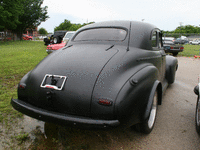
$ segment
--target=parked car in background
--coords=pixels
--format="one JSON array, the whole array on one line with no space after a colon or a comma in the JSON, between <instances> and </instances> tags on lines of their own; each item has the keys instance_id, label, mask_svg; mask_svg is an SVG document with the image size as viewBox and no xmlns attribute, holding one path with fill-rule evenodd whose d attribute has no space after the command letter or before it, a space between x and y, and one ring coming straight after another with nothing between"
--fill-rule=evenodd
<instances>
[{"instance_id":1,"label":"parked car in background","mask_svg":"<svg viewBox=\"0 0 200 150\"><path fill-rule=\"evenodd\" d=\"M53 34L49 34L51 35L47 35L47 37L42 40L46 43L43 45L47 45L46 46L50 44L53 44Z\"/></svg>"},{"instance_id":2,"label":"parked car in background","mask_svg":"<svg viewBox=\"0 0 200 150\"><path fill-rule=\"evenodd\" d=\"M43 39L48 37L44 35L43 35L37 37L41 40L45 40Z\"/></svg>"},{"instance_id":3,"label":"parked car in background","mask_svg":"<svg viewBox=\"0 0 200 150\"><path fill-rule=\"evenodd\" d=\"M71 39L75 32L76 31L68 31L63 38L63 42L67 44L70 39Z\"/></svg>"},{"instance_id":4,"label":"parked car in background","mask_svg":"<svg viewBox=\"0 0 200 150\"><path fill-rule=\"evenodd\" d=\"M6 32L0 32L0 41L3 40L1 41L6 40L7 41L8 39L8 41L11 40L12 40L12 36L11 32L10 32L4 31Z\"/></svg>"},{"instance_id":5,"label":"parked car in background","mask_svg":"<svg viewBox=\"0 0 200 150\"><path fill-rule=\"evenodd\" d=\"M55 31L53 37L53 44L61 43L63 38L65 35L67 31L63 30L64 31Z\"/></svg>"},{"instance_id":6,"label":"parked car in background","mask_svg":"<svg viewBox=\"0 0 200 150\"><path fill-rule=\"evenodd\" d=\"M174 42L175 38L169 37L164 37L163 40L163 46L166 53L172 53L173 56L177 56L180 51L181 53L184 49L185 48L181 45L178 45L174 44Z\"/></svg>"},{"instance_id":7,"label":"parked car in background","mask_svg":"<svg viewBox=\"0 0 200 150\"><path fill-rule=\"evenodd\" d=\"M56 44L52 44L47 46L46 52L49 54L65 46L67 44L63 42L62 43Z\"/></svg>"},{"instance_id":8,"label":"parked car in background","mask_svg":"<svg viewBox=\"0 0 200 150\"><path fill-rule=\"evenodd\" d=\"M94 128L100 128L104 129L115 128L120 126L127 127L131 127L140 132L148 134L152 131L156 120L158 105L162 105L162 97L168 85L173 83L175 79L175 75L178 65L177 59L171 55L166 55L162 47L162 35L160 30L155 26L144 22L128 21L106 21L87 25L79 29L65 47L62 48L48 56L22 78L18 86L18 99L12 99L11 104L17 110L31 117L48 122L51 122L63 125L89 129Z\"/></svg>"},{"instance_id":9,"label":"parked car in background","mask_svg":"<svg viewBox=\"0 0 200 150\"><path fill-rule=\"evenodd\" d=\"M173 45L175 40L175 38L173 37L163 37L162 40L163 40L163 44L169 45Z\"/></svg>"},{"instance_id":10,"label":"parked car in background","mask_svg":"<svg viewBox=\"0 0 200 150\"><path fill-rule=\"evenodd\" d=\"M195 45L199 45L200 44L200 40L193 40L195 41L190 41L190 44Z\"/></svg>"},{"instance_id":11,"label":"parked car in background","mask_svg":"<svg viewBox=\"0 0 200 150\"><path fill-rule=\"evenodd\" d=\"M32 36L26 35L28 34L23 34L22 36L23 40L33 40Z\"/></svg>"},{"instance_id":12,"label":"parked car in background","mask_svg":"<svg viewBox=\"0 0 200 150\"><path fill-rule=\"evenodd\" d=\"M196 87L195 85L194 92L197 96L196 108L195 113L195 124L197 133L200 135L200 81Z\"/></svg>"},{"instance_id":13,"label":"parked car in background","mask_svg":"<svg viewBox=\"0 0 200 150\"><path fill-rule=\"evenodd\" d=\"M57 44L62 42L62 40L65 35L67 31L65 30L61 30L59 31L55 31L54 34L52 34L48 36L45 38L44 39L45 45L53 44Z\"/></svg>"},{"instance_id":14,"label":"parked car in background","mask_svg":"<svg viewBox=\"0 0 200 150\"><path fill-rule=\"evenodd\" d=\"M185 39L177 38L174 42L174 44L184 44L189 43L189 41Z\"/></svg>"},{"instance_id":15,"label":"parked car in background","mask_svg":"<svg viewBox=\"0 0 200 150\"><path fill-rule=\"evenodd\" d=\"M72 37L74 35L75 31L70 31L66 32L65 36L63 38L62 43L56 44L52 44L47 46L47 50L46 50L48 54L49 54L65 46Z\"/></svg>"}]
</instances>

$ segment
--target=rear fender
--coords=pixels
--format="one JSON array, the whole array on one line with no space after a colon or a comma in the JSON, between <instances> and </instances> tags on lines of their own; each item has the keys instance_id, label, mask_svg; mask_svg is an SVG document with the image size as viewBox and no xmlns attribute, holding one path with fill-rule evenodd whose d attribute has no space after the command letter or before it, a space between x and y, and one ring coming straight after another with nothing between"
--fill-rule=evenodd
<instances>
[{"instance_id":1,"label":"rear fender","mask_svg":"<svg viewBox=\"0 0 200 150\"><path fill-rule=\"evenodd\" d=\"M156 86L162 87L157 80L158 80L159 76L159 74L158 69L154 66L145 66L147 67L143 68L135 74L131 76L121 89L117 97L115 105L115 114L117 114L118 118L122 122L128 122L126 126L130 126L134 124L142 122L144 118L144 113L147 109L147 105L150 105L149 100L149 98L152 93L152 88L156 88ZM162 93L161 91L159 94ZM160 102L158 103L161 103L161 99Z\"/></svg>"},{"instance_id":2,"label":"rear fender","mask_svg":"<svg viewBox=\"0 0 200 150\"><path fill-rule=\"evenodd\" d=\"M143 120L149 119L148 118L150 114L151 107L153 102L155 92L157 91L158 95L158 105L161 105L162 101L162 86L160 82L159 81L155 81L155 82L151 91L147 105L146 110L144 114Z\"/></svg>"}]
</instances>

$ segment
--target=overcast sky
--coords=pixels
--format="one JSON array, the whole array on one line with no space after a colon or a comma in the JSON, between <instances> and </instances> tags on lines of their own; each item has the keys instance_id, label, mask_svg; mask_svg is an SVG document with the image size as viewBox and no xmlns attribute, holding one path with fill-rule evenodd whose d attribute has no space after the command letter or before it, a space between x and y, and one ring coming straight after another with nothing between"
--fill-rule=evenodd
<instances>
[{"instance_id":1,"label":"overcast sky","mask_svg":"<svg viewBox=\"0 0 200 150\"><path fill-rule=\"evenodd\" d=\"M49 32L53 32L55 27L62 23L66 19L71 21L71 23L81 23L81 24L94 21L95 22L105 21L112 20L127 20L142 21L150 23L155 25L162 30L169 31L173 30L177 27L182 23L182 25L189 25L200 26L200 0L119 0L121 1L113 0L44 0L43 6L48 6L48 14L50 18L46 22L42 22L39 28L43 27Z\"/></svg>"}]
</instances>

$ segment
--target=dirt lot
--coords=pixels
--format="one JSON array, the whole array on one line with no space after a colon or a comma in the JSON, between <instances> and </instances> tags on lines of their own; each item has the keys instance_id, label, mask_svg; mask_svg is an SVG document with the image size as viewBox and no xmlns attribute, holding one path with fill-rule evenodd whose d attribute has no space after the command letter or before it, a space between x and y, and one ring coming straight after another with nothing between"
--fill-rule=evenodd
<instances>
[{"instance_id":1,"label":"dirt lot","mask_svg":"<svg viewBox=\"0 0 200 150\"><path fill-rule=\"evenodd\" d=\"M2 135L0 141L0 149L9 149L9 147L13 147L13 149L62 149L129 149L151 149L167 150L165 149L174 150L186 150L190 149L195 150L200 150L200 138L196 132L195 127L195 107L197 98L193 91L194 86L198 83L198 76L200 73L199 66L200 68L200 60L198 59L181 57L177 57L179 62L179 67L176 76L176 80L174 84L169 86L163 98L163 104L158 107L158 111L157 120L154 129L151 134L147 135L141 134L129 129L124 131L120 130L104 131L94 131L75 129L48 124L25 116L24 119L13 125L13 128L6 132L3 126L1 126L0 134ZM28 133L27 138L18 140L17 136L23 133Z\"/></svg>"}]
</instances>

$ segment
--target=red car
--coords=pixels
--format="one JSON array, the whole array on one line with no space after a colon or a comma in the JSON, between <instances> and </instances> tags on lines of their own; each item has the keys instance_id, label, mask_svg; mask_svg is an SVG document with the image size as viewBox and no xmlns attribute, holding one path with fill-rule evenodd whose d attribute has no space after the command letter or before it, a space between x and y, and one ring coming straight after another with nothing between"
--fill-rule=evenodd
<instances>
[{"instance_id":1,"label":"red car","mask_svg":"<svg viewBox=\"0 0 200 150\"><path fill-rule=\"evenodd\" d=\"M75 31L69 31L67 32L66 32L65 36L63 38L62 42L58 44L52 44L47 46L47 50L46 50L48 54L49 54L55 51L56 50L57 50L65 46L72 37L74 35Z\"/></svg>"},{"instance_id":2,"label":"red car","mask_svg":"<svg viewBox=\"0 0 200 150\"><path fill-rule=\"evenodd\" d=\"M47 46L47 50L46 50L48 54L52 53L52 52L61 48L65 46L66 43L63 42L59 44L52 44Z\"/></svg>"},{"instance_id":3,"label":"red car","mask_svg":"<svg viewBox=\"0 0 200 150\"><path fill-rule=\"evenodd\" d=\"M30 36L25 34L24 33L22 37L24 41L25 40L32 40L32 36Z\"/></svg>"}]
</instances>

